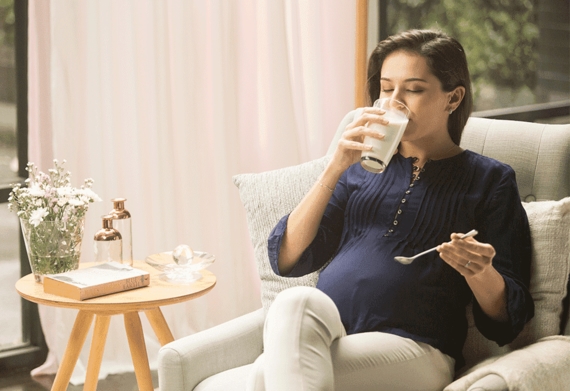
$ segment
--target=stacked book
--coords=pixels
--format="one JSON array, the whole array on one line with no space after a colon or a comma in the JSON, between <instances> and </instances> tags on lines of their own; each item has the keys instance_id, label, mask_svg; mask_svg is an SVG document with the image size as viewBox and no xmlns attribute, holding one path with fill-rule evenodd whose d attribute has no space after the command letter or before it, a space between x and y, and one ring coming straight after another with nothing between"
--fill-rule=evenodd
<instances>
[{"instance_id":1,"label":"stacked book","mask_svg":"<svg viewBox=\"0 0 570 391\"><path fill-rule=\"evenodd\" d=\"M142 287L150 285L150 275L148 272L115 262L105 262L91 267L84 268L57 274L44 276L43 285L45 293L52 294L77 300L83 300Z\"/></svg>"}]
</instances>

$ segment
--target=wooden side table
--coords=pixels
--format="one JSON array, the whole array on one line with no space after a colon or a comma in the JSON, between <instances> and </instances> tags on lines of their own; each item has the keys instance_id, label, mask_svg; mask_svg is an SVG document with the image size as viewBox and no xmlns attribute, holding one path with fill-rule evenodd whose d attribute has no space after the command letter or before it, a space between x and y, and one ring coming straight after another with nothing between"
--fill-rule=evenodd
<instances>
[{"instance_id":1,"label":"wooden side table","mask_svg":"<svg viewBox=\"0 0 570 391\"><path fill-rule=\"evenodd\" d=\"M162 313L160 306L182 302L202 296L211 290L216 285L216 276L207 270L202 270L202 279L190 285L178 285L165 282L159 279L160 272L142 261L135 261L134 267L151 272L150 286L82 301L79 301L44 293L42 284L36 283L32 274L22 277L16 284L16 289L23 298L35 303L79 310L71 332L65 352L51 390L66 390L81 351L94 318L95 324L89 356L84 390L96 390L98 377L111 315L123 314L125 327L138 385L141 391L153 391L152 380L139 312L144 311L161 345L165 345L174 339ZM80 267L93 267L94 263L82 263Z\"/></svg>"}]
</instances>

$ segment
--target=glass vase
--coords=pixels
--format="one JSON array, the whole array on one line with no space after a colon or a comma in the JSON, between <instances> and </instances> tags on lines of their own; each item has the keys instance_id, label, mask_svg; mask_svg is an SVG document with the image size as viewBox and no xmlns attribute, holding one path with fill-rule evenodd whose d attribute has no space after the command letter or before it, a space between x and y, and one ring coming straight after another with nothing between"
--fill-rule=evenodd
<instances>
[{"instance_id":1,"label":"glass vase","mask_svg":"<svg viewBox=\"0 0 570 391\"><path fill-rule=\"evenodd\" d=\"M23 234L26 248L32 272L37 283L43 283L43 276L49 274L55 274L77 269L79 266L81 250L81 245L83 237L85 217L66 222L60 221L43 221L36 226L32 224L27 220L20 219Z\"/></svg>"}]
</instances>

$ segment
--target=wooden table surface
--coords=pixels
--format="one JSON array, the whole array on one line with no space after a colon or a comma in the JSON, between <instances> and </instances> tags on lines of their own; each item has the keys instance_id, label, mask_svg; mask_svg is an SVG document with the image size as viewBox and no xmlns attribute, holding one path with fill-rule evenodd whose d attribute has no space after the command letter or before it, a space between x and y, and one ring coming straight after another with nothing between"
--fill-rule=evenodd
<instances>
[{"instance_id":1,"label":"wooden table surface","mask_svg":"<svg viewBox=\"0 0 570 391\"><path fill-rule=\"evenodd\" d=\"M22 277L16 284L16 289L21 296L29 301L50 306L76 309L108 314L123 313L129 311L142 311L152 308L187 301L202 296L212 289L216 283L216 278L214 274L206 270L201 270L202 279L189 285L172 284L158 279L161 272L142 261L135 261L133 267L150 272L150 282L149 286L81 301L44 293L42 284L36 283L32 274ZM96 263L81 263L80 268L94 266Z\"/></svg>"},{"instance_id":2,"label":"wooden table surface","mask_svg":"<svg viewBox=\"0 0 570 391\"><path fill-rule=\"evenodd\" d=\"M42 284L36 282L32 274L22 277L16 284L16 289L22 297L32 302L45 305L79 310L63 357L51 390L66 390L74 368L94 318L95 323L86 376L84 390L96 390L98 377L111 315L123 314L125 326L139 390L152 391L153 388L142 327L138 311L144 311L161 345L168 343L174 340L170 330L159 307L182 302L202 296L211 290L216 285L216 278L214 274L206 270L201 271L203 278L189 285L174 284L160 280L160 272L142 261L134 261L134 267L150 272L150 282L149 286L81 301L44 293ZM81 263L80 268L93 266L95 263Z\"/></svg>"}]
</instances>

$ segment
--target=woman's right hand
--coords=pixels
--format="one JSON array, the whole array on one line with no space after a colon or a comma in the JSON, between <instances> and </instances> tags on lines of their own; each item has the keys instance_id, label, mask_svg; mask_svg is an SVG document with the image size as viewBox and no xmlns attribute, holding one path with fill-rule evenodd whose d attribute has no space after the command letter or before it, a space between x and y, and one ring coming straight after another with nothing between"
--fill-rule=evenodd
<instances>
[{"instance_id":1,"label":"woman's right hand","mask_svg":"<svg viewBox=\"0 0 570 391\"><path fill-rule=\"evenodd\" d=\"M336 185L343 172L351 165L359 160L362 151L372 149L363 144L364 136L371 136L381 139L385 137L377 131L370 128L370 124L385 124L389 123L383 117L384 111L378 108L368 107L362 110L346 128L340 139L329 163L315 184L289 216L286 231L281 244L278 262L279 271L283 275L288 274L296 264L302 254L316 236L322 217Z\"/></svg>"},{"instance_id":2,"label":"woman's right hand","mask_svg":"<svg viewBox=\"0 0 570 391\"><path fill-rule=\"evenodd\" d=\"M386 112L381 109L373 107L365 107L357 113L353 121L346 128L339 140L330 162L329 167L340 173L344 172L349 166L359 161L362 151L368 151L373 148L363 143L365 135L380 139L384 139L384 135L370 127L373 124L387 125L388 121L383 116Z\"/></svg>"}]
</instances>

